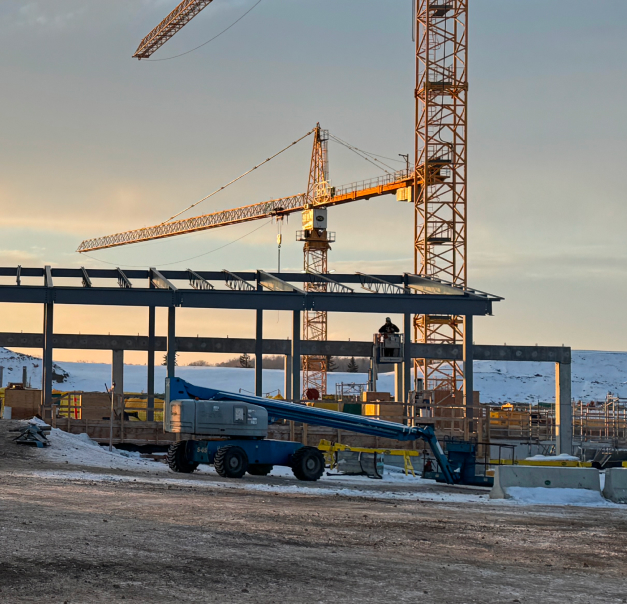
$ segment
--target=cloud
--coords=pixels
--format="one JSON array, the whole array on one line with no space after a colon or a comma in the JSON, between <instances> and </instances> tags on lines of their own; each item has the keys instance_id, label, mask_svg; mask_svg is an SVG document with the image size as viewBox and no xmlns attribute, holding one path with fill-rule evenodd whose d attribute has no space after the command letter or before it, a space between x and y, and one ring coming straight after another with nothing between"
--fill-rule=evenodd
<instances>
[{"instance_id":1,"label":"cloud","mask_svg":"<svg viewBox=\"0 0 627 604\"><path fill-rule=\"evenodd\" d=\"M42 254L43 250L42 248L32 248L31 251L27 250L11 249L0 249L0 265L11 266L22 263L37 264L43 264Z\"/></svg>"},{"instance_id":2,"label":"cloud","mask_svg":"<svg viewBox=\"0 0 627 604\"><path fill-rule=\"evenodd\" d=\"M599 244L573 247L560 247L553 249L519 251L503 253L502 249L486 250L472 254L470 261L473 273L480 276L509 273L516 274L520 277L542 279L565 279L598 276L608 277L615 276L624 277L627 272L627 266L624 261L625 251L617 246Z\"/></svg>"},{"instance_id":3,"label":"cloud","mask_svg":"<svg viewBox=\"0 0 627 604\"><path fill-rule=\"evenodd\" d=\"M46 3L45 8L43 3L39 2L29 2L20 6L15 5L5 8L4 14L5 14L4 20L16 26L56 28L63 28L76 20L88 11L87 4L75 2Z\"/></svg>"}]
</instances>

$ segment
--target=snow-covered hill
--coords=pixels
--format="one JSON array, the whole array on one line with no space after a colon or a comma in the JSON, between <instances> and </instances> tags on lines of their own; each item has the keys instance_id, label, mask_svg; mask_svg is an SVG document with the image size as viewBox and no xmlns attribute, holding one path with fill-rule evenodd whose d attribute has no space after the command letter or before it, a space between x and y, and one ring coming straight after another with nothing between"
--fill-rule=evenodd
<instances>
[{"instance_id":1,"label":"snow-covered hill","mask_svg":"<svg viewBox=\"0 0 627 604\"><path fill-rule=\"evenodd\" d=\"M555 369L551 363L535 363L492 361L476 361L475 366L475 388L480 391L481 402L511 402L554 401ZM627 352L573 351L572 379L573 383L573 397L580 400L604 400L608 391L627 397ZM213 367L186 367L177 367L177 375L193 383L227 390L252 392L254 388L254 373L253 369ZM54 387L65 390L104 391L111 381L111 369L109 364L72 363L55 364L54 369L59 381ZM21 382L23 365L27 365L28 377L33 387L38 387L41 382L41 359L0 348L0 365L4 366L4 386L8 381ZM146 390L146 366L126 365L123 388L128 392L141 392ZM283 391L283 372L278 370L263 370L264 392ZM334 392L336 383L344 382L366 383L366 374L329 373L329 392ZM393 391L393 373L379 375L378 387L379 391ZM158 386L164 383L166 367L158 366L156 370L156 390L164 390Z\"/></svg>"},{"instance_id":2,"label":"snow-covered hill","mask_svg":"<svg viewBox=\"0 0 627 604\"><path fill-rule=\"evenodd\" d=\"M10 350L6 348L0 347L0 366L3 367L3 381L2 386L6 386L9 382L22 382L23 376L23 368L26 367L27 371L27 381L32 387L36 388L40 387L41 382L42 370L41 365L42 359L34 356L18 353ZM56 363L53 363L53 385L60 385L67 382L69 376L66 370L61 367Z\"/></svg>"}]
</instances>

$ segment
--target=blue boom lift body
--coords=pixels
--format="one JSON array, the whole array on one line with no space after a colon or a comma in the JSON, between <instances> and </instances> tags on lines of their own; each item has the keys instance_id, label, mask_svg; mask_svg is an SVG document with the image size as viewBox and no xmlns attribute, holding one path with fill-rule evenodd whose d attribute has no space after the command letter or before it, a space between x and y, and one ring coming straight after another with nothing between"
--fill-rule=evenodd
<instances>
[{"instance_id":1,"label":"blue boom lift body","mask_svg":"<svg viewBox=\"0 0 627 604\"><path fill-rule=\"evenodd\" d=\"M180 378L167 378L166 383L166 416L171 415L173 401L184 401L241 403L266 409L268 424L280 420L287 420L360 433L402 441L425 440L437 462L443 480L450 484L460 483L462 478L459 472L453 470L437 439L432 425L406 426L401 424L278 400L259 397L196 386ZM313 464L313 458L307 454L319 451L296 442L272 440L257 436L244 438L231 437L226 440L188 440L175 443L169 454L170 467L179 471L193 471L199 463L214 464L220 475L238 477L242 475L246 470L237 475L240 469L230 453L225 454L225 449L230 448L233 454L239 448L247 456L246 465L256 469L248 473L262 475L268 473L273 465L291 466L296 476L303 480L314 480L307 471L306 464ZM296 467L302 461L303 469L299 472ZM236 473L229 474L229 463Z\"/></svg>"}]
</instances>

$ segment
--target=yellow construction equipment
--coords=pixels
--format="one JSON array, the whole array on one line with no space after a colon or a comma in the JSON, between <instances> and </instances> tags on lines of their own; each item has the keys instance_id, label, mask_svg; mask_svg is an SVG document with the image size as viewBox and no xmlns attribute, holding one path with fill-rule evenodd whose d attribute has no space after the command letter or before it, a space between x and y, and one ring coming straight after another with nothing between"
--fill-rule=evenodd
<instances>
[{"instance_id":1,"label":"yellow construction equipment","mask_svg":"<svg viewBox=\"0 0 627 604\"><path fill-rule=\"evenodd\" d=\"M412 457L416 462L420 458L421 452L416 450L394 449L369 448L349 446L343 444L335 443L325 440L321 440L318 446L319 449L325 453L326 460L329 465L331 470L335 468L337 463L335 454L339 451L346 451L362 453L374 453L382 455L395 456L403 456L404 460L404 471L406 475L410 474L416 476L412 461Z\"/></svg>"}]
</instances>

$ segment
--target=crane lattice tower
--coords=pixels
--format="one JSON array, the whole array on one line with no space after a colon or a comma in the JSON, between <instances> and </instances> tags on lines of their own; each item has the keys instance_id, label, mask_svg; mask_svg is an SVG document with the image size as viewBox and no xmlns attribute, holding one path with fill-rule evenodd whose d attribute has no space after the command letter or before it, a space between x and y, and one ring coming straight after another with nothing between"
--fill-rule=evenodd
<instances>
[{"instance_id":1,"label":"crane lattice tower","mask_svg":"<svg viewBox=\"0 0 627 604\"><path fill-rule=\"evenodd\" d=\"M304 241L304 270L308 273L328 274L328 252L331 248L330 243L332 238L326 228L322 229L312 228L307 228L307 214L317 207L327 205L331 196L328 169L328 131L323 130L318 123L315 131L306 198L307 209L303 210L303 230L299 234L299 240ZM322 355L305 355L303 359L303 398L308 399L313 389L322 397L327 391L327 380L328 358ZM305 310L304 314L303 327L303 340L327 341L328 318L327 313L313 310ZM327 291L327 283L313 280L305 284L306 291Z\"/></svg>"},{"instance_id":2,"label":"crane lattice tower","mask_svg":"<svg viewBox=\"0 0 627 604\"><path fill-rule=\"evenodd\" d=\"M466 175L467 141L467 30L468 0L417 0L416 13L416 113L415 146L416 170L414 187L415 221L414 272L462 286L467 286L467 198ZM456 343L463 337L463 321L461 317L433 315L416 315L414 321L415 338L417 342L432 343ZM462 375L461 366L453 361L428 361L418 358L415 362L416 376L423 376L426 389L459 390Z\"/></svg>"}]
</instances>

